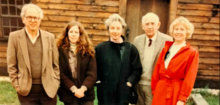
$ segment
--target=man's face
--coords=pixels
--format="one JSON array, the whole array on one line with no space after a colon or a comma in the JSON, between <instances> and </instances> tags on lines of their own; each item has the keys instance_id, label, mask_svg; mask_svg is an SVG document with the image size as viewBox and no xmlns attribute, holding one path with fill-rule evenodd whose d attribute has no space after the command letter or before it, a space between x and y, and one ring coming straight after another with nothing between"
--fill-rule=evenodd
<instances>
[{"instance_id":1,"label":"man's face","mask_svg":"<svg viewBox=\"0 0 220 105\"><path fill-rule=\"evenodd\" d=\"M30 8L31 9L27 9L25 12L25 15L22 19L23 22L28 30L33 31L34 31L38 30L41 22L40 15L38 11L36 9Z\"/></svg>"},{"instance_id":2,"label":"man's face","mask_svg":"<svg viewBox=\"0 0 220 105\"><path fill-rule=\"evenodd\" d=\"M152 17L148 17L150 18L146 18L144 23L142 23L142 28L145 32L147 36L153 37L156 33L158 30L160 26L160 22L159 22L155 19Z\"/></svg>"}]
</instances>

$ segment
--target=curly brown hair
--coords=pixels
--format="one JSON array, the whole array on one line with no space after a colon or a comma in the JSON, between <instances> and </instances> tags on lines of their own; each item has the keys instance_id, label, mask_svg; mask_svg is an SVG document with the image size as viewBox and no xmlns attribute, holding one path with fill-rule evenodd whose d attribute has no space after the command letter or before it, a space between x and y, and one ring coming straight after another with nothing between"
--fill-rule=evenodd
<instances>
[{"instance_id":1,"label":"curly brown hair","mask_svg":"<svg viewBox=\"0 0 220 105\"><path fill-rule=\"evenodd\" d=\"M84 54L90 54L88 55L94 56L94 52L95 53L93 45L91 41L88 36L88 35L85 30L81 23L75 21L71 21L73 22L68 23L65 27L62 34L57 38L57 46L58 48L69 49L70 47L70 42L68 37L68 33L71 27L76 25L78 26L80 35L79 38L76 43L77 46L75 51L77 52L75 53L81 52L83 57Z\"/></svg>"}]
</instances>

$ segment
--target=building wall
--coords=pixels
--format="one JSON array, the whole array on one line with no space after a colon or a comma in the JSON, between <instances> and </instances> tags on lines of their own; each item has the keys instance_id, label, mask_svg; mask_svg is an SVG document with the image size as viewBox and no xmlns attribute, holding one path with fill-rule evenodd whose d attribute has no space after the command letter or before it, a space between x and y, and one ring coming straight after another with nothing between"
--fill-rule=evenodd
<instances>
[{"instance_id":1,"label":"building wall","mask_svg":"<svg viewBox=\"0 0 220 105\"><path fill-rule=\"evenodd\" d=\"M56 37L61 33L62 33L63 29L68 22L73 21L77 21L82 23L90 37L95 46L96 45L101 42L109 39L109 37L108 33L104 24L104 22L111 14L115 13L119 13L119 0L38 0L36 3L43 9L44 13L44 17L41 24L41 29L47 30L48 31L54 33Z\"/></svg>"},{"instance_id":2,"label":"building wall","mask_svg":"<svg viewBox=\"0 0 220 105\"><path fill-rule=\"evenodd\" d=\"M107 31L104 25L104 21L113 13L118 13L127 20L131 20L135 22L135 19L140 20L139 17L132 18L131 14L127 11L127 16L126 14L126 10L132 10L131 9L130 6L134 9L135 14L139 15L141 11L131 4L135 3L139 5L141 2L128 1L128 4L126 4L127 0L32 0L41 7L44 11L44 17L41 24L41 28L48 31L53 33L56 37L62 32L65 25L69 22L74 20L81 22L84 26L95 46L96 45L101 42L108 40L109 36ZM195 27L195 31L191 39L187 40L192 46L198 50L200 55L199 64L199 69L196 83L194 87L205 87L208 83L210 88L219 88L219 0L177 0L177 5L170 5L170 8L176 7L176 17L183 16L189 19L193 23ZM7 40L0 40L0 75L7 75L6 60ZM132 26L138 27L138 24L128 23ZM138 32L138 28L135 32ZM171 0L172 2L176 0ZM126 6L129 5L129 7Z\"/></svg>"},{"instance_id":3,"label":"building wall","mask_svg":"<svg viewBox=\"0 0 220 105\"><path fill-rule=\"evenodd\" d=\"M191 45L199 51L200 58L199 59L199 69L197 77L196 86L197 87L203 87L209 84L209 87L218 88L219 84L219 0L178 0L177 11L176 15L178 16L176 17L183 16L187 18L194 24L195 28L194 34L193 35L191 39L187 40Z\"/></svg>"},{"instance_id":4,"label":"building wall","mask_svg":"<svg viewBox=\"0 0 220 105\"><path fill-rule=\"evenodd\" d=\"M124 19L125 17L126 4L127 0L32 0L32 3L34 3L38 5L42 8L44 13L44 17L42 20L40 28L50 32L54 34L56 38L59 34L61 34L66 24L71 21L78 21L82 23L90 37L94 45L96 45L101 42L106 41L110 38L109 37L108 33L104 24L105 21L111 14L116 13L120 14ZM7 70L6 52L7 48L7 38L3 39L0 38L0 75L8 75Z\"/></svg>"}]
</instances>

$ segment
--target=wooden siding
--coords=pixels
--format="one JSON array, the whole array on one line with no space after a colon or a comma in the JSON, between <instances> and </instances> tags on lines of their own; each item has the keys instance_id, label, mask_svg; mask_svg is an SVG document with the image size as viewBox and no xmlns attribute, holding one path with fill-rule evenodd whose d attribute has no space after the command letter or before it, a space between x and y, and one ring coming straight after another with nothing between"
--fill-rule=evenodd
<instances>
[{"instance_id":1,"label":"wooden siding","mask_svg":"<svg viewBox=\"0 0 220 105\"><path fill-rule=\"evenodd\" d=\"M197 77L196 85L200 86L198 87L203 87L208 84L212 87L215 88L215 87L214 83L218 83L219 81L219 0L180 0L178 1L176 17L183 16L189 19L193 24L195 28L194 34L193 35L191 39L187 40L192 46L198 50L200 55L199 62L199 69Z\"/></svg>"},{"instance_id":2,"label":"wooden siding","mask_svg":"<svg viewBox=\"0 0 220 105\"><path fill-rule=\"evenodd\" d=\"M115 13L119 13L125 17L126 9L120 8L120 6L126 5L126 0L38 0L37 3L43 10L44 12L44 17L41 24L41 28L48 31L52 33L57 37L63 30L64 27L68 22L73 21L78 21L82 23L90 37L95 46L96 45L101 42L106 41L107 41L109 37L108 33L104 24L105 20L112 14Z\"/></svg>"},{"instance_id":3,"label":"wooden siding","mask_svg":"<svg viewBox=\"0 0 220 105\"><path fill-rule=\"evenodd\" d=\"M63 29L68 22L73 21L78 21L82 23L90 37L94 45L95 46L100 43L109 39L109 35L104 24L105 21L111 14L116 13L120 14L123 18L126 18L126 6L127 0L32 0L32 3L34 3L38 5L42 8L44 13L44 17L42 20L40 28L50 32L54 34L56 38L63 30ZM7 70L6 54L7 46L7 40L9 39L0 39L0 75L8 75Z\"/></svg>"}]
</instances>

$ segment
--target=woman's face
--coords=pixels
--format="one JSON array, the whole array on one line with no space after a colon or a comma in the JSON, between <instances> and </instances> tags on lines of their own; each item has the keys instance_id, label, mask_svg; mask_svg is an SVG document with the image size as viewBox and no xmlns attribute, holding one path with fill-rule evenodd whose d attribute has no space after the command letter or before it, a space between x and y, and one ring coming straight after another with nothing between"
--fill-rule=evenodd
<instances>
[{"instance_id":1,"label":"woman's face","mask_svg":"<svg viewBox=\"0 0 220 105\"><path fill-rule=\"evenodd\" d=\"M176 40L174 41L181 42L182 42L186 40L186 27L184 25L180 24L176 26L175 25L173 32L173 38Z\"/></svg>"},{"instance_id":2,"label":"woman's face","mask_svg":"<svg viewBox=\"0 0 220 105\"><path fill-rule=\"evenodd\" d=\"M74 26L73 26L69 29L68 36L69 39L71 43L76 43L79 38L80 35L78 26L76 25Z\"/></svg>"},{"instance_id":3,"label":"woman's face","mask_svg":"<svg viewBox=\"0 0 220 105\"><path fill-rule=\"evenodd\" d=\"M109 29L110 36L113 40L117 40L121 38L123 27L122 29L122 24L118 21L114 21L110 24Z\"/></svg>"}]
</instances>

